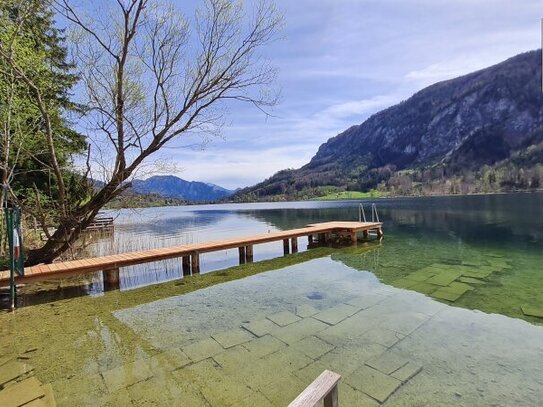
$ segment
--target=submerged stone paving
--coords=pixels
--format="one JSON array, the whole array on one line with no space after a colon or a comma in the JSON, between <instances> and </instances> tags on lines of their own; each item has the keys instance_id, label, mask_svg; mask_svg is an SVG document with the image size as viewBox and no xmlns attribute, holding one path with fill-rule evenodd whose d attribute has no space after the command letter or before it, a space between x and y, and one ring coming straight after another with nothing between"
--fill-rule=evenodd
<instances>
[{"instance_id":1,"label":"submerged stone paving","mask_svg":"<svg viewBox=\"0 0 543 407\"><path fill-rule=\"evenodd\" d=\"M312 316L318 313L320 311L319 310L312 306L307 304L303 304L301 305L296 307L296 315L302 318L304 318Z\"/></svg>"},{"instance_id":2,"label":"submerged stone paving","mask_svg":"<svg viewBox=\"0 0 543 407\"><path fill-rule=\"evenodd\" d=\"M295 307L299 314L308 315L303 318L290 311L283 311L269 315L264 319L249 323L239 323L244 328L220 332L174 351L168 351L152 357L167 362L166 354L179 359L181 365L189 360L195 362L175 369L170 380L181 382L191 390L182 397L196 397L200 395L206 402L216 406L241 405L286 405L294 398L325 369L332 369L343 375L343 388L347 399L360 405L375 406L385 401L401 386L421 371L421 366L392 352L388 349L402 339L404 334L379 327L372 328L368 322L375 316L370 309L383 301L387 296L381 296L361 297L350 299L350 304L342 303L315 313L307 307ZM117 380L125 376L125 384L132 398L139 394L136 389L153 380L143 359L139 378L125 374L133 368L125 365L103 374L110 394L121 389Z\"/></svg>"},{"instance_id":3,"label":"submerged stone paving","mask_svg":"<svg viewBox=\"0 0 543 407\"><path fill-rule=\"evenodd\" d=\"M285 326L291 324L300 320L301 318L289 311L283 311L267 316L268 319L276 324L280 326Z\"/></svg>"},{"instance_id":4,"label":"submerged stone paving","mask_svg":"<svg viewBox=\"0 0 543 407\"><path fill-rule=\"evenodd\" d=\"M527 304L521 305L521 309L524 314L528 316L532 316L540 318L543 318L543 307L537 307Z\"/></svg>"},{"instance_id":5,"label":"submerged stone paving","mask_svg":"<svg viewBox=\"0 0 543 407\"><path fill-rule=\"evenodd\" d=\"M211 337L189 345L183 348L183 350L188 356L192 361L197 362L201 360L206 359L215 355L219 353L223 350L222 346L214 339Z\"/></svg>"},{"instance_id":6,"label":"submerged stone paving","mask_svg":"<svg viewBox=\"0 0 543 407\"><path fill-rule=\"evenodd\" d=\"M339 305L323 311L313 316L316 319L326 323L330 325L334 325L340 322L360 310L360 308L351 305L345 304L339 304Z\"/></svg>"},{"instance_id":7,"label":"submerged stone paving","mask_svg":"<svg viewBox=\"0 0 543 407\"><path fill-rule=\"evenodd\" d=\"M278 326L269 319L263 319L252 322L243 324L241 326L256 336L260 337L270 333L274 329Z\"/></svg>"},{"instance_id":8,"label":"submerged stone paving","mask_svg":"<svg viewBox=\"0 0 543 407\"><path fill-rule=\"evenodd\" d=\"M4 360L0 361L0 406L5 407L17 407L21 406L34 407L55 407L56 403L51 385L41 383L33 374L34 368L29 364L14 360Z\"/></svg>"},{"instance_id":9,"label":"submerged stone paving","mask_svg":"<svg viewBox=\"0 0 543 407\"><path fill-rule=\"evenodd\" d=\"M491 255L487 255L486 259L480 263L474 262L465 262L461 264L450 264L436 263L411 273L406 276L396 280L392 283L395 287L414 290L423 294L430 295L434 298L451 302L455 302L467 292L475 289L477 286L485 284L487 278L496 272L500 272L510 267L509 261Z\"/></svg>"},{"instance_id":10,"label":"submerged stone paving","mask_svg":"<svg viewBox=\"0 0 543 407\"><path fill-rule=\"evenodd\" d=\"M113 369L103 372L102 375L109 392L112 393L124 388L153 377L153 373L149 361L145 360L139 360L132 363L123 365Z\"/></svg>"},{"instance_id":11,"label":"submerged stone paving","mask_svg":"<svg viewBox=\"0 0 543 407\"><path fill-rule=\"evenodd\" d=\"M8 383L16 380L20 377L24 375L33 371L34 367L27 363L23 363L19 361L7 361L2 365L2 369L0 369L0 386L4 386Z\"/></svg>"},{"instance_id":12,"label":"submerged stone paving","mask_svg":"<svg viewBox=\"0 0 543 407\"><path fill-rule=\"evenodd\" d=\"M180 405L181 400L185 405L238 406L286 406L293 399L325 369L332 369L343 375L341 387L344 400L363 406L376 406L388 399L399 387L405 384L420 371L420 366L391 352L389 348L404 337L401 333L378 327L372 328L366 324L375 316L371 310L387 297L380 295L363 300L361 296L350 299L351 304L341 303L315 313L307 307L293 309L301 309L307 316L303 318L288 310L271 314L255 322L238 321L240 328L213 333L207 338L102 372L99 376L104 384L105 392L98 399L132 405ZM379 344L375 339L388 345ZM328 341L327 338L340 339ZM352 336L344 335L348 331Z\"/></svg>"},{"instance_id":13,"label":"submerged stone paving","mask_svg":"<svg viewBox=\"0 0 543 407\"><path fill-rule=\"evenodd\" d=\"M350 385L354 388L364 393L380 402L384 402L401 386L402 382L396 379L368 366L364 365L357 369L350 375L345 378L346 383Z\"/></svg>"},{"instance_id":14,"label":"submerged stone paving","mask_svg":"<svg viewBox=\"0 0 543 407\"><path fill-rule=\"evenodd\" d=\"M213 340L214 339L221 345L225 348L229 348L252 340L255 337L245 330L241 329L236 329L228 331L222 332L212 335Z\"/></svg>"},{"instance_id":15,"label":"submerged stone paving","mask_svg":"<svg viewBox=\"0 0 543 407\"><path fill-rule=\"evenodd\" d=\"M327 259L322 272L312 268L310 263L210 288L206 294L196 293L143 305L141 309L131 309L116 313L117 318L151 344L157 351L148 352L138 349L127 364L120 357L99 367L99 372L64 378L51 382L58 404L64 406L286 406L326 368L342 375L339 387L340 405L356 406L511 405L536 405L543 394L543 381L539 370L543 362L543 329L519 320L451 307L418 293L387 287L379 283L371 274L356 271ZM156 329L157 316L168 312L174 322L160 331ZM415 284L426 283L421 278L440 274L438 266L416 274ZM461 292L467 283L452 281L448 286L450 293ZM320 299L308 303L307 292L318 292ZM23 383L29 378L26 373L15 380ZM30 385L29 389L41 388L45 398L45 387ZM227 299L235 301L228 307Z\"/></svg>"}]
</instances>

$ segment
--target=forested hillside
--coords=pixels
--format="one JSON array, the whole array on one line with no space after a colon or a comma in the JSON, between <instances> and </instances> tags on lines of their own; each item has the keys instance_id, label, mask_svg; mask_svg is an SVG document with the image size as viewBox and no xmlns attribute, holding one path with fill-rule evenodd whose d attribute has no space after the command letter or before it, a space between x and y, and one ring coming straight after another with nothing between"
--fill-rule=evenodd
<instances>
[{"instance_id":1,"label":"forested hillside","mask_svg":"<svg viewBox=\"0 0 543 407\"><path fill-rule=\"evenodd\" d=\"M457 78L432 85L418 92L407 100L374 115L361 124L353 126L322 145L309 163L300 169L281 171L260 184L240 191L233 199L240 201L251 200L302 199L344 191L365 191L376 190L383 194L405 195L420 194L447 194L536 189L543 184L543 97L541 89L541 49L516 56L494 66Z\"/></svg>"}]
</instances>

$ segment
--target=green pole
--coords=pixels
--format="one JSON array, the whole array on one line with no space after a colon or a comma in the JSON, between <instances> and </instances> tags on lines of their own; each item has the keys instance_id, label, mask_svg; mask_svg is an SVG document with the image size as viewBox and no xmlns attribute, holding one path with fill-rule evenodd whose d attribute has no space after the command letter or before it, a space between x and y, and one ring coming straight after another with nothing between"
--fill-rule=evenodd
<instances>
[{"instance_id":1,"label":"green pole","mask_svg":"<svg viewBox=\"0 0 543 407\"><path fill-rule=\"evenodd\" d=\"M23 276L24 274L24 257L22 249L21 213L20 208L9 208L5 208L6 225L8 241L9 257L10 281L10 306L13 311L15 309L16 301L16 274Z\"/></svg>"},{"instance_id":2,"label":"green pole","mask_svg":"<svg viewBox=\"0 0 543 407\"><path fill-rule=\"evenodd\" d=\"M8 242L9 258L10 280L10 307L13 311L15 307L15 297L16 293L15 278L15 263L13 235L13 213L11 208L5 208L6 225Z\"/></svg>"},{"instance_id":3,"label":"green pole","mask_svg":"<svg viewBox=\"0 0 543 407\"><path fill-rule=\"evenodd\" d=\"M21 209L17 207L14 210L14 214L15 216L13 224L14 230L14 235L16 232L16 236L14 236L14 243L16 244L14 248L15 267L14 269L17 274L24 277L24 264L23 241L23 236L21 226Z\"/></svg>"}]
</instances>

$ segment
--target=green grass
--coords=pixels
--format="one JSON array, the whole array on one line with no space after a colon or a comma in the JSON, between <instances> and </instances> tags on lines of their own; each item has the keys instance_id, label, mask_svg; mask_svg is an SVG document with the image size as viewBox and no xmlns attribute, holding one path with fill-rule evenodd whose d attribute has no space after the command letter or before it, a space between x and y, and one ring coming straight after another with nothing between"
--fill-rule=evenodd
<instances>
[{"instance_id":1,"label":"green grass","mask_svg":"<svg viewBox=\"0 0 543 407\"><path fill-rule=\"evenodd\" d=\"M331 200L351 200L369 198L379 198L387 196L387 193L375 190L372 190L367 192L353 191L345 191L330 193L323 196L318 197L311 199L314 200L324 201Z\"/></svg>"}]
</instances>

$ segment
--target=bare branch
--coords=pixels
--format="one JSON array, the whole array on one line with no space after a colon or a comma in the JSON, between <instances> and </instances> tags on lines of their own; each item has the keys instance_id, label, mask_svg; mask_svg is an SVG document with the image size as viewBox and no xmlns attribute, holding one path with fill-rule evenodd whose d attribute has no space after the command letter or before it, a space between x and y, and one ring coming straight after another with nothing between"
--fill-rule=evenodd
<instances>
[{"instance_id":1,"label":"bare branch","mask_svg":"<svg viewBox=\"0 0 543 407\"><path fill-rule=\"evenodd\" d=\"M239 0L203 0L203 5L192 19L184 17L173 5L156 0L117 0L107 27L74 7L70 0L54 0L56 10L70 22L75 41L71 51L80 70L81 90L85 92L87 111L83 119L89 133L88 140L94 147L87 157L86 176L91 173L90 161L102 172L105 184L60 227L43 250L50 257L57 255L68 248L83 227L88 224L103 205L128 188L135 174L148 166L155 153L186 134L198 133L207 137L218 134L224 122L225 102L237 101L251 104L266 114L265 108L277 104L278 97L272 90L276 77L276 70L260 56L259 51L274 39L282 23L281 16L269 1L262 0L249 15Z\"/></svg>"}]
</instances>

